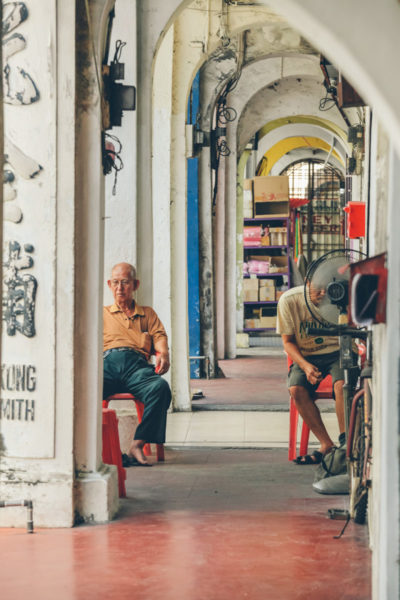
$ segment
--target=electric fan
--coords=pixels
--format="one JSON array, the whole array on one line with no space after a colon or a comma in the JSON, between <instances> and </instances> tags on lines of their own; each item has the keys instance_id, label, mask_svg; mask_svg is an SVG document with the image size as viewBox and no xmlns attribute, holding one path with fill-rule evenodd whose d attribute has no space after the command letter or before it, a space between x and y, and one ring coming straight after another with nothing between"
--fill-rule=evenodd
<instances>
[{"instance_id":1,"label":"electric fan","mask_svg":"<svg viewBox=\"0 0 400 600\"><path fill-rule=\"evenodd\" d=\"M349 302L349 289L350 271L349 264L361 260L365 255L359 251L348 249L336 249L328 252L312 263L307 272L304 285L304 296L307 307L313 318L324 327L335 327L348 324L347 309Z\"/></svg>"}]
</instances>

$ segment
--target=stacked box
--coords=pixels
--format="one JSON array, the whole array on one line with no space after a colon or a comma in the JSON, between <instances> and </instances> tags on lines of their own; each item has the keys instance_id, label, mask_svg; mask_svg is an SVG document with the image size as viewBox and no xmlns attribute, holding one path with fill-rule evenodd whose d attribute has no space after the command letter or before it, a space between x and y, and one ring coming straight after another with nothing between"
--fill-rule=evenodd
<instances>
[{"instance_id":1,"label":"stacked box","mask_svg":"<svg viewBox=\"0 0 400 600\"><path fill-rule=\"evenodd\" d=\"M243 218L253 218L253 192L252 179L244 179L243 186Z\"/></svg>"},{"instance_id":2,"label":"stacked box","mask_svg":"<svg viewBox=\"0 0 400 600\"><path fill-rule=\"evenodd\" d=\"M265 280L260 280L259 287L259 300L262 302L271 302L275 301L275 281L271 279L267 279Z\"/></svg>"},{"instance_id":3,"label":"stacked box","mask_svg":"<svg viewBox=\"0 0 400 600\"><path fill-rule=\"evenodd\" d=\"M243 279L243 302L257 302L259 298L259 283L257 278Z\"/></svg>"},{"instance_id":4,"label":"stacked box","mask_svg":"<svg viewBox=\"0 0 400 600\"><path fill-rule=\"evenodd\" d=\"M243 229L243 247L260 247L262 240L262 226L245 226Z\"/></svg>"},{"instance_id":5,"label":"stacked box","mask_svg":"<svg viewBox=\"0 0 400 600\"><path fill-rule=\"evenodd\" d=\"M249 318L244 320L245 329L255 329L260 328L260 319L256 318Z\"/></svg>"},{"instance_id":6,"label":"stacked box","mask_svg":"<svg viewBox=\"0 0 400 600\"><path fill-rule=\"evenodd\" d=\"M288 256L280 256L260 255L256 256L252 255L248 257L248 263L256 265L258 262L261 266L262 263L266 263L266 267L264 270L260 267L258 271L256 271L260 274L275 273L288 273Z\"/></svg>"},{"instance_id":7,"label":"stacked box","mask_svg":"<svg viewBox=\"0 0 400 600\"><path fill-rule=\"evenodd\" d=\"M286 245L287 241L287 227L270 227L269 229L271 246L272 245L279 245L281 246Z\"/></svg>"},{"instance_id":8,"label":"stacked box","mask_svg":"<svg viewBox=\"0 0 400 600\"><path fill-rule=\"evenodd\" d=\"M253 177L253 200L254 208L253 210L255 218L274 217L285 217L289 216L289 178L286 176L268 176L264 177Z\"/></svg>"},{"instance_id":9,"label":"stacked box","mask_svg":"<svg viewBox=\"0 0 400 600\"><path fill-rule=\"evenodd\" d=\"M276 309L274 308L267 307L263 307L261 308L260 317L260 326L263 328L276 328L276 313L275 315Z\"/></svg>"}]
</instances>

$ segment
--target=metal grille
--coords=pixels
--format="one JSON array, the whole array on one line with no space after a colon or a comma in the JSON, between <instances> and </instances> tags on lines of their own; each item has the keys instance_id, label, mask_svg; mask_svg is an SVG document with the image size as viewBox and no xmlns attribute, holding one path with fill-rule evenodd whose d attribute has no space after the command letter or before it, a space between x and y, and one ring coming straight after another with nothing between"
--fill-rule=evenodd
<instances>
[{"instance_id":1,"label":"metal grille","mask_svg":"<svg viewBox=\"0 0 400 600\"><path fill-rule=\"evenodd\" d=\"M282 174L289 176L289 193L291 198L308 199L309 203L297 209L301 222L301 226L303 246L303 250L309 262L316 259L330 250L344 247L344 215L343 211L344 201L344 179L338 171L320 161L309 160L296 163L288 167Z\"/></svg>"}]
</instances>

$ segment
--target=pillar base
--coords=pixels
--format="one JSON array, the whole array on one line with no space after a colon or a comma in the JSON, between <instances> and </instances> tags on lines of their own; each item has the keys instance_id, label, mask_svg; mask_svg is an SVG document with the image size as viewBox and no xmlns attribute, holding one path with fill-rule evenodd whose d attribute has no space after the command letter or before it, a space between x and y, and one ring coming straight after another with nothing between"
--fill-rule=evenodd
<instances>
[{"instance_id":1,"label":"pillar base","mask_svg":"<svg viewBox=\"0 0 400 600\"><path fill-rule=\"evenodd\" d=\"M117 468L113 465L105 465L103 463L97 472L78 472L75 483L74 503L75 511L75 524L84 523L105 523L111 520L117 512L119 507L118 488L118 481Z\"/></svg>"},{"instance_id":2,"label":"pillar base","mask_svg":"<svg viewBox=\"0 0 400 600\"><path fill-rule=\"evenodd\" d=\"M63 477L60 473L50 481L43 481L43 473L38 472L36 480L32 476L35 472L31 472L31 479L10 482L9 478L14 475L15 480L15 472L9 471L1 482L1 489L0 500L11 503L22 502L26 500L31 500L33 504L33 517L34 527L72 527L74 523L73 490L73 480L70 472ZM27 508L23 506L5 506L0 509L0 527L8 527L27 528Z\"/></svg>"}]
</instances>

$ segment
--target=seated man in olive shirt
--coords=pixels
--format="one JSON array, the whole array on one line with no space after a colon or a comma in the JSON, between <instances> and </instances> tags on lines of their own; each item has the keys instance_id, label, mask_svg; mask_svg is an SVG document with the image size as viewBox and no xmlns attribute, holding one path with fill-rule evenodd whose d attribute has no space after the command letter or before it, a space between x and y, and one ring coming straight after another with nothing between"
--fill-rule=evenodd
<instances>
[{"instance_id":1,"label":"seated man in olive shirt","mask_svg":"<svg viewBox=\"0 0 400 600\"><path fill-rule=\"evenodd\" d=\"M168 383L160 376L168 371L170 365L167 336L164 328L153 308L138 306L132 296L139 286L135 268L127 263L119 263L113 267L108 285L113 293L115 304L103 307L104 327L103 345L104 369L103 398L119 392L129 392L145 404L142 422L137 427L134 438L128 452L128 465L150 466L143 452L144 443L165 443L166 415L171 399L171 393ZM150 356L156 352L156 362L155 369L148 361Z\"/></svg>"}]
</instances>

